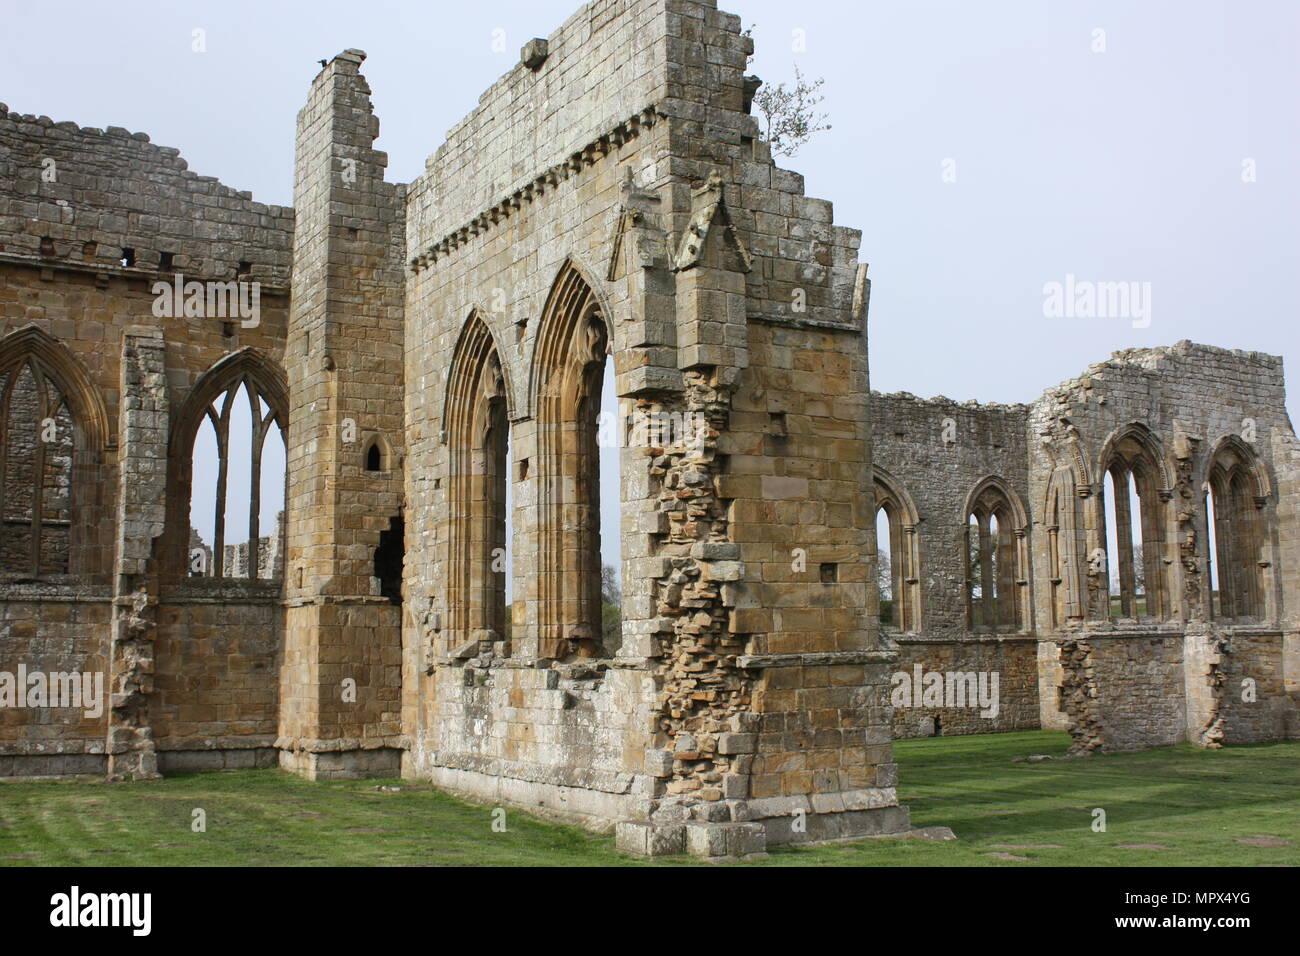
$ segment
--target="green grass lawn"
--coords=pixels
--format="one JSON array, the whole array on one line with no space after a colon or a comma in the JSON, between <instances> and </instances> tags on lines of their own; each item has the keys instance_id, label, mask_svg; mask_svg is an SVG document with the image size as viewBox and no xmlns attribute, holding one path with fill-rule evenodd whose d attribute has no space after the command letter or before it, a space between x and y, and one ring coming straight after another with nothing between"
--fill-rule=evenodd
<instances>
[{"instance_id":1,"label":"green grass lawn","mask_svg":"<svg viewBox=\"0 0 1300 956\"><path fill-rule=\"evenodd\" d=\"M1013 764L1012 758L1030 754L1063 754L1069 740L1062 732L1023 733L901 741L895 746L901 774L900 799L911 807L914 825L949 825L959 837L957 842L881 839L839 845L775 850L767 859L743 865L1292 865L1300 863L1300 742L1201 751L1190 746L1068 760ZM468 805L409 780L310 783L277 770L181 775L158 781L111 785L84 781L0 782L0 865L612 865L641 863L616 853L612 838L535 820L507 809L506 832L493 832L491 807ZM1106 811L1107 832L1093 832L1094 807ZM207 832L191 831L192 812L205 810ZM653 860L657 865L682 865L696 860ZM400 787L399 793L376 789L379 785Z\"/></svg>"}]
</instances>

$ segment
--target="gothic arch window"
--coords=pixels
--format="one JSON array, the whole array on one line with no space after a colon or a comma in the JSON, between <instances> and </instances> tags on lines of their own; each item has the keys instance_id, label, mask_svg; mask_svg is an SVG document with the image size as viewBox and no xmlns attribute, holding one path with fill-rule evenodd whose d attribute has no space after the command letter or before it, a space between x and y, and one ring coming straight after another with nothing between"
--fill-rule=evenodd
<instances>
[{"instance_id":1,"label":"gothic arch window","mask_svg":"<svg viewBox=\"0 0 1300 956\"><path fill-rule=\"evenodd\" d=\"M1109 616L1114 618L1166 620L1172 615L1165 560L1167 538L1166 515L1171 486L1155 438L1142 426L1132 424L1108 441L1098 474L1102 475L1098 526L1106 556Z\"/></svg>"},{"instance_id":2,"label":"gothic arch window","mask_svg":"<svg viewBox=\"0 0 1300 956\"><path fill-rule=\"evenodd\" d=\"M966 595L969 627L975 632L1018 632L1026 627L1027 613L1023 606L1027 580L1027 520L1023 509L1006 484L997 478L988 478L979 484L969 497L965 508L964 539L967 573Z\"/></svg>"},{"instance_id":3,"label":"gothic arch window","mask_svg":"<svg viewBox=\"0 0 1300 956\"><path fill-rule=\"evenodd\" d=\"M1074 470L1067 465L1054 470L1048 487L1045 528L1048 537L1047 548L1050 593L1049 608L1052 628L1062 627L1067 621L1083 619L1086 602L1082 573L1086 566L1085 539L1080 526L1078 483Z\"/></svg>"},{"instance_id":4,"label":"gothic arch window","mask_svg":"<svg viewBox=\"0 0 1300 956\"><path fill-rule=\"evenodd\" d=\"M609 336L605 315L591 287L571 263L565 263L553 284L539 327L532 368L532 404L536 424L538 532L537 548L538 656L551 659L602 655L601 548L598 425Z\"/></svg>"},{"instance_id":5,"label":"gothic arch window","mask_svg":"<svg viewBox=\"0 0 1300 956\"><path fill-rule=\"evenodd\" d=\"M0 575L13 579L43 578L94 571L90 502L98 482L99 453L106 430L106 418L95 390L65 347L33 325L0 339Z\"/></svg>"},{"instance_id":6,"label":"gothic arch window","mask_svg":"<svg viewBox=\"0 0 1300 956\"><path fill-rule=\"evenodd\" d=\"M448 520L449 524L448 621L452 651L471 642L475 647L484 642L508 641L510 635L506 601L506 554L509 517L507 510L507 487L509 480L509 422L505 376L492 334L480 314L474 313L463 328L452 362L444 414L449 452Z\"/></svg>"},{"instance_id":7,"label":"gothic arch window","mask_svg":"<svg viewBox=\"0 0 1300 956\"><path fill-rule=\"evenodd\" d=\"M190 578L282 579L285 529L283 514L286 474L287 391L281 370L252 350L247 348L224 358L197 382L177 418L171 440L175 480L171 485L168 522L174 543L179 542L178 562Z\"/></svg>"},{"instance_id":8,"label":"gothic arch window","mask_svg":"<svg viewBox=\"0 0 1300 956\"><path fill-rule=\"evenodd\" d=\"M1206 550L1211 594L1211 615L1221 619L1260 618L1266 615L1263 565L1266 542L1264 510L1268 495L1260 466L1253 452L1239 439L1231 438L1221 443L1210 464L1206 495L1206 507L1210 543Z\"/></svg>"},{"instance_id":9,"label":"gothic arch window","mask_svg":"<svg viewBox=\"0 0 1300 956\"><path fill-rule=\"evenodd\" d=\"M919 546L916 533L918 521L915 507L910 498L894 480L877 468L875 478L878 585L881 600L880 621L882 628L890 631L913 632L919 628L920 617L919 572Z\"/></svg>"}]
</instances>

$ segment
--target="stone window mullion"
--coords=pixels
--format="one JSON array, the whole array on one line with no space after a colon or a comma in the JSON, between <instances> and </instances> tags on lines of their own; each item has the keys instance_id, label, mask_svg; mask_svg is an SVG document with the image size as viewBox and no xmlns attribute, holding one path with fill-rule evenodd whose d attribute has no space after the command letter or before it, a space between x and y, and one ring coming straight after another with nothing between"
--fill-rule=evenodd
<instances>
[{"instance_id":1,"label":"stone window mullion","mask_svg":"<svg viewBox=\"0 0 1300 956\"><path fill-rule=\"evenodd\" d=\"M1115 544L1116 556L1119 568L1119 580L1121 615L1127 618L1136 618L1136 581L1132 533L1132 486L1129 470L1117 465L1111 469L1115 497L1114 508L1117 540Z\"/></svg>"},{"instance_id":2,"label":"stone window mullion","mask_svg":"<svg viewBox=\"0 0 1300 956\"><path fill-rule=\"evenodd\" d=\"M991 514L981 511L977 516L979 543L981 586L981 624L992 631L997 628L997 601L990 522Z\"/></svg>"}]
</instances>

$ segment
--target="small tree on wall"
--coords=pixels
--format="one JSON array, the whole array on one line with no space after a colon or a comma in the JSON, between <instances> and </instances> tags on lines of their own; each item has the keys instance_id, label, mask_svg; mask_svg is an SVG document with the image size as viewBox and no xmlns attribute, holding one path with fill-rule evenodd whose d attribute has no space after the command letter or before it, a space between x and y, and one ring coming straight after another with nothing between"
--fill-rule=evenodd
<instances>
[{"instance_id":1,"label":"small tree on wall","mask_svg":"<svg viewBox=\"0 0 1300 956\"><path fill-rule=\"evenodd\" d=\"M806 80L796 64L794 68L795 80L790 86L783 82L772 85L763 85L753 94L752 109L763 119L762 137L774 154L792 157L815 133L832 129L827 122L828 116L816 110L824 98L819 91L824 84L824 79ZM742 33L747 37L752 37L752 25Z\"/></svg>"},{"instance_id":2,"label":"small tree on wall","mask_svg":"<svg viewBox=\"0 0 1300 956\"><path fill-rule=\"evenodd\" d=\"M794 82L788 89L785 83L760 87L754 96L753 105L765 122L762 137L777 155L793 156L815 133L831 129L827 115L815 110L824 98L818 92L825 80L806 81L796 65Z\"/></svg>"}]
</instances>

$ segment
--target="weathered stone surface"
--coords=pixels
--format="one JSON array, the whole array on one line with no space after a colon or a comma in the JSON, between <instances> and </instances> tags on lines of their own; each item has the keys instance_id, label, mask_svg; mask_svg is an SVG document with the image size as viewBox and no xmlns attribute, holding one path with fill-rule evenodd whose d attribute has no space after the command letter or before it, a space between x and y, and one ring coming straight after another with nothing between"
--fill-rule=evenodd
<instances>
[{"instance_id":1,"label":"weathered stone surface","mask_svg":"<svg viewBox=\"0 0 1300 956\"><path fill-rule=\"evenodd\" d=\"M685 848L691 855L709 858L735 858L740 859L766 853L766 834L762 825L755 823L708 823L690 822L685 825Z\"/></svg>"},{"instance_id":2,"label":"weathered stone surface","mask_svg":"<svg viewBox=\"0 0 1300 956\"><path fill-rule=\"evenodd\" d=\"M805 196L802 176L776 167L748 108L758 83L743 73L752 42L711 0L630 0L590 5L546 39L534 39L408 185L388 183L360 50L340 52L314 78L298 120L294 210L271 208L186 169L178 154L118 129L84 130L0 111L0 390L14 397L4 428L6 533L0 543L0 648L43 668L107 675L101 713L0 711L0 773L112 773L266 765L324 778L400 773L469 796L611 830L624 852L748 856L774 844L908 834L893 738L1048 726L1070 729L1077 754L1193 740L1204 747L1296 736L1300 664L1300 446L1286 417L1280 359L1190 344L1122 352L1026 405L1002 406L871 393L866 344L870 286L856 230L835 225L831 203ZM254 441L285 437L288 471L282 528L226 526L207 543L190 524L194 438L244 386L259 414ZM155 281L173 274L264 282L259 321L156 315ZM623 592L616 624L602 603L601 536L619 535ZM618 456L621 524L600 527L599 456ZM1143 529L1106 539L1106 496ZM613 375L618 408L600 408L604 370ZM57 434L36 441L47 410Z\"/></svg>"}]
</instances>

